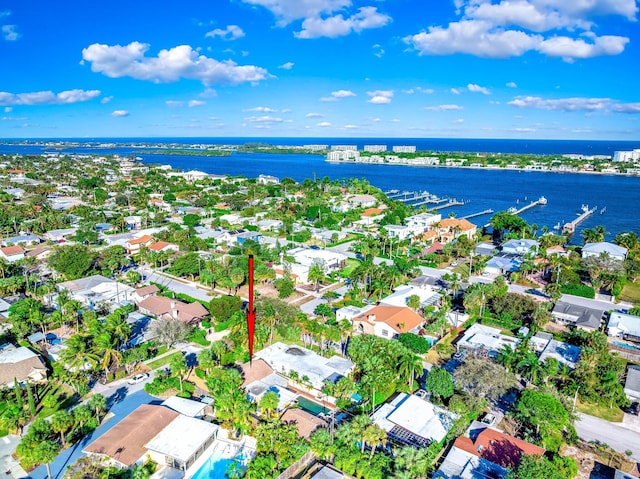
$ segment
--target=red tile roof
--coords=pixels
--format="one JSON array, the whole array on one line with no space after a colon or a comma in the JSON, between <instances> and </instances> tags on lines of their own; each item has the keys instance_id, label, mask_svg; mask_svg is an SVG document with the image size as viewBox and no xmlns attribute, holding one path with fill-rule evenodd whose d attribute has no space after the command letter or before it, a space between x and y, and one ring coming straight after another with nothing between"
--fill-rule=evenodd
<instances>
[{"instance_id":1,"label":"red tile roof","mask_svg":"<svg viewBox=\"0 0 640 479\"><path fill-rule=\"evenodd\" d=\"M140 237L133 239L127 241L127 243L131 245L142 244L152 241L153 238L149 235L144 235Z\"/></svg>"},{"instance_id":2,"label":"red tile roof","mask_svg":"<svg viewBox=\"0 0 640 479\"><path fill-rule=\"evenodd\" d=\"M5 256L10 256L14 255L23 254L25 253L25 250L20 246L10 246L8 247L0 248L0 252Z\"/></svg>"},{"instance_id":3,"label":"red tile roof","mask_svg":"<svg viewBox=\"0 0 640 479\"><path fill-rule=\"evenodd\" d=\"M183 322L188 323L201 319L209 314L206 308L198 302L190 303L185 303L181 301L161 296L149 296L141 301L138 305L140 309L145 310L154 315L160 318L169 319L176 319Z\"/></svg>"},{"instance_id":4,"label":"red tile roof","mask_svg":"<svg viewBox=\"0 0 640 479\"><path fill-rule=\"evenodd\" d=\"M515 438L495 429L487 428L478 434L474 442L469 437L462 436L458 437L453 445L467 452L504 467L512 468L516 467L520 462L522 455L540 455L544 453L544 449L540 447L519 439Z\"/></svg>"},{"instance_id":5,"label":"red tile roof","mask_svg":"<svg viewBox=\"0 0 640 479\"><path fill-rule=\"evenodd\" d=\"M364 314L353 319L354 322L367 322L371 324L378 323L385 323L394 330L399 333L405 333L410 331L424 322L423 318L408 307L392 306L376 306Z\"/></svg>"},{"instance_id":6,"label":"red tile roof","mask_svg":"<svg viewBox=\"0 0 640 479\"><path fill-rule=\"evenodd\" d=\"M147 249L155 251L160 251L166 247L174 244L167 242L163 241L159 241L157 242L149 245Z\"/></svg>"}]
</instances>

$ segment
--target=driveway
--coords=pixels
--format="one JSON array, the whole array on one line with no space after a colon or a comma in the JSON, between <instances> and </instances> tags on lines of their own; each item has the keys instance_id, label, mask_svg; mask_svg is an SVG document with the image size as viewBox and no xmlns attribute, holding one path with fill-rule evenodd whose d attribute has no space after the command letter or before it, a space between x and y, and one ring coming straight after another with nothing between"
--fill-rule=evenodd
<instances>
[{"instance_id":1,"label":"driveway","mask_svg":"<svg viewBox=\"0 0 640 479\"><path fill-rule=\"evenodd\" d=\"M584 414L578 414L579 420L574 424L579 437L584 440L589 441L597 441L606 444L616 451L623 453L627 451L631 451L631 458L637 462L640 462L640 432L635 431L599 418Z\"/></svg>"},{"instance_id":2,"label":"driveway","mask_svg":"<svg viewBox=\"0 0 640 479\"><path fill-rule=\"evenodd\" d=\"M20 440L21 439L17 436L10 435L0 438L0 466L2 471L5 471L5 476L16 479L21 477L25 477L26 473L19 464L12 456Z\"/></svg>"},{"instance_id":3,"label":"driveway","mask_svg":"<svg viewBox=\"0 0 640 479\"><path fill-rule=\"evenodd\" d=\"M60 479L64 474L68 466L72 465L77 459L83 456L82 450L113 427L121 420L141 405L144 404L161 404L160 400L147 394L141 390L129 394L129 390L124 385L112 391L111 395L107 398L110 409L102 425L81 440L62 452L51 465L52 479ZM47 479L47 468L43 465L30 472L25 478L38 479Z\"/></svg>"}]
</instances>

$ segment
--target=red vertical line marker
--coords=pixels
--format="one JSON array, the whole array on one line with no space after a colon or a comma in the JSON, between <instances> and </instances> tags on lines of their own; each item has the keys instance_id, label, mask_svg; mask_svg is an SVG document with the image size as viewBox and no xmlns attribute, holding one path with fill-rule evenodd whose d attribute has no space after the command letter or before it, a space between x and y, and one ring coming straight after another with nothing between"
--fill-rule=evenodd
<instances>
[{"instance_id":1,"label":"red vertical line marker","mask_svg":"<svg viewBox=\"0 0 640 479\"><path fill-rule=\"evenodd\" d=\"M252 362L255 327L255 319L256 315L253 302L254 298L253 285L254 287L254 260L253 255L248 255L248 272L249 276L248 280L249 284L249 303L247 311L247 318L248 340L250 359L250 366Z\"/></svg>"}]
</instances>

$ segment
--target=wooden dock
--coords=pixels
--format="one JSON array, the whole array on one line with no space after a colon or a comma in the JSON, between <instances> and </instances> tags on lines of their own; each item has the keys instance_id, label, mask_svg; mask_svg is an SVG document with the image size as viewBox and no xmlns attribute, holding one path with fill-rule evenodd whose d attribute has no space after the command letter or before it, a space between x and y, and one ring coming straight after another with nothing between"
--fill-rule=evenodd
<instances>
[{"instance_id":1,"label":"wooden dock","mask_svg":"<svg viewBox=\"0 0 640 479\"><path fill-rule=\"evenodd\" d=\"M488 209L483 211L467 215L459 218L460 219L468 219L476 217L481 216L488 214L491 214L495 211L492 209Z\"/></svg>"},{"instance_id":2,"label":"wooden dock","mask_svg":"<svg viewBox=\"0 0 640 479\"><path fill-rule=\"evenodd\" d=\"M459 201L455 199L454 199L452 200L451 200L447 203L443 205L435 206L434 205L433 209L439 210L450 207L456 206L460 206L466 204L462 201Z\"/></svg>"},{"instance_id":3,"label":"wooden dock","mask_svg":"<svg viewBox=\"0 0 640 479\"><path fill-rule=\"evenodd\" d=\"M597 207L590 208L589 210L588 206L582 205L582 212L577 218L570 222L565 224L563 227L563 232L574 234L576 227L594 213L597 209Z\"/></svg>"},{"instance_id":4,"label":"wooden dock","mask_svg":"<svg viewBox=\"0 0 640 479\"><path fill-rule=\"evenodd\" d=\"M546 205L547 203L547 199L543 196L542 195L539 199L532 202L519 209L517 209L514 207L510 208L508 211L513 214L517 215L523 212L536 206L542 205Z\"/></svg>"}]
</instances>

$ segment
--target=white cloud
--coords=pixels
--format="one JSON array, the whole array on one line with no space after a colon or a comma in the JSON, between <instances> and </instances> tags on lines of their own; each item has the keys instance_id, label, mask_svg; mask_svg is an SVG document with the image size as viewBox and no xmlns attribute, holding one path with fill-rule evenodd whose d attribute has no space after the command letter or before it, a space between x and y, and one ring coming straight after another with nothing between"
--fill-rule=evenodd
<instances>
[{"instance_id":1,"label":"white cloud","mask_svg":"<svg viewBox=\"0 0 640 479\"><path fill-rule=\"evenodd\" d=\"M308 113L304 116L307 118L322 118L323 116L322 114L316 113Z\"/></svg>"},{"instance_id":2,"label":"white cloud","mask_svg":"<svg viewBox=\"0 0 640 479\"><path fill-rule=\"evenodd\" d=\"M209 88L206 88L199 96L205 98L212 98L217 96L217 91L213 89Z\"/></svg>"},{"instance_id":3,"label":"white cloud","mask_svg":"<svg viewBox=\"0 0 640 479\"><path fill-rule=\"evenodd\" d=\"M640 113L640 101L635 103L617 104L612 107L613 111L621 113Z\"/></svg>"},{"instance_id":4,"label":"white cloud","mask_svg":"<svg viewBox=\"0 0 640 479\"><path fill-rule=\"evenodd\" d=\"M464 119L460 118L452 120L452 123L456 124L460 124L464 122Z\"/></svg>"},{"instance_id":5,"label":"white cloud","mask_svg":"<svg viewBox=\"0 0 640 479\"><path fill-rule=\"evenodd\" d=\"M114 110L111 114L111 116L116 117L124 117L129 116L129 112L126 110Z\"/></svg>"},{"instance_id":6,"label":"white cloud","mask_svg":"<svg viewBox=\"0 0 640 479\"><path fill-rule=\"evenodd\" d=\"M344 125L343 129L355 129L360 128L356 125L350 124Z\"/></svg>"},{"instance_id":7,"label":"white cloud","mask_svg":"<svg viewBox=\"0 0 640 479\"><path fill-rule=\"evenodd\" d=\"M393 90L378 90L372 91L366 93L370 96L369 103L378 104L386 104L391 103L394 94Z\"/></svg>"},{"instance_id":8,"label":"white cloud","mask_svg":"<svg viewBox=\"0 0 640 479\"><path fill-rule=\"evenodd\" d=\"M270 115L263 115L265 116L255 117L249 117L245 118L245 120L251 123L279 123L283 121L282 118L269 116Z\"/></svg>"},{"instance_id":9,"label":"white cloud","mask_svg":"<svg viewBox=\"0 0 640 479\"><path fill-rule=\"evenodd\" d=\"M102 104L106 104L112 101L114 97L112 96L102 97L101 102Z\"/></svg>"},{"instance_id":10,"label":"white cloud","mask_svg":"<svg viewBox=\"0 0 640 479\"><path fill-rule=\"evenodd\" d=\"M529 108L542 109L556 111L570 112L575 111L601 111L607 109L611 104L611 99L607 98L587 98L579 97L556 99L544 99L540 97L532 96L518 96L507 104L521 108Z\"/></svg>"},{"instance_id":11,"label":"white cloud","mask_svg":"<svg viewBox=\"0 0 640 479\"><path fill-rule=\"evenodd\" d=\"M351 6L351 0L241 0L245 3L262 6L272 12L277 19L279 24L283 26L295 20L313 17L323 14L329 14L347 7Z\"/></svg>"},{"instance_id":12,"label":"white cloud","mask_svg":"<svg viewBox=\"0 0 640 479\"><path fill-rule=\"evenodd\" d=\"M236 25L227 25L226 29L215 29L205 34L205 37L213 37L211 38L219 37L226 40L235 40L244 37L245 35L244 31L240 27Z\"/></svg>"},{"instance_id":13,"label":"white cloud","mask_svg":"<svg viewBox=\"0 0 640 479\"><path fill-rule=\"evenodd\" d=\"M514 82L510 82L506 83L506 85L508 88L517 88L517 84Z\"/></svg>"},{"instance_id":14,"label":"white cloud","mask_svg":"<svg viewBox=\"0 0 640 479\"><path fill-rule=\"evenodd\" d=\"M266 70L260 67L250 65L240 66L231 60L227 60L222 62L199 54L188 45L182 45L169 49L162 49L156 57L144 57L150 46L136 41L124 46L117 45L112 46L95 43L82 50L83 61L91 62L91 71L102 73L111 78L130 77L141 80L149 80L157 83L178 81L182 78L199 80L206 85L215 84L236 84L246 82L257 82L265 79L268 74Z\"/></svg>"},{"instance_id":15,"label":"white cloud","mask_svg":"<svg viewBox=\"0 0 640 479\"><path fill-rule=\"evenodd\" d=\"M462 106L455 104L444 104L440 105L427 107L423 108L426 110L435 111L449 111L462 110L463 108Z\"/></svg>"},{"instance_id":16,"label":"white cloud","mask_svg":"<svg viewBox=\"0 0 640 479\"><path fill-rule=\"evenodd\" d=\"M302 24L302 30L293 34L298 38L309 39L323 37L336 38L342 36L348 35L353 32L357 33L366 29L370 29L383 27L390 23L392 18L387 15L379 13L376 7L361 7L358 12L345 19L342 14L323 18L318 16L305 19Z\"/></svg>"},{"instance_id":17,"label":"white cloud","mask_svg":"<svg viewBox=\"0 0 640 479\"><path fill-rule=\"evenodd\" d=\"M487 88L480 86L476 84L468 84L467 87L470 92L476 92L481 93L485 95L489 95L491 93L490 92Z\"/></svg>"},{"instance_id":18,"label":"white cloud","mask_svg":"<svg viewBox=\"0 0 640 479\"><path fill-rule=\"evenodd\" d=\"M255 112L268 113L272 113L277 112L277 110L267 107L260 106L256 107L242 110L244 112Z\"/></svg>"},{"instance_id":19,"label":"white cloud","mask_svg":"<svg viewBox=\"0 0 640 479\"><path fill-rule=\"evenodd\" d=\"M331 126L331 123L326 121L322 122L318 122L316 126L321 127L327 127Z\"/></svg>"},{"instance_id":20,"label":"white cloud","mask_svg":"<svg viewBox=\"0 0 640 479\"><path fill-rule=\"evenodd\" d=\"M1 30L4 40L12 42L13 41L15 41L19 39L21 35L18 33L16 25L2 25Z\"/></svg>"},{"instance_id":21,"label":"white cloud","mask_svg":"<svg viewBox=\"0 0 640 479\"><path fill-rule=\"evenodd\" d=\"M294 64L293 62L287 62L279 66L278 67L278 68L286 70L290 70L293 68Z\"/></svg>"},{"instance_id":22,"label":"white cloud","mask_svg":"<svg viewBox=\"0 0 640 479\"><path fill-rule=\"evenodd\" d=\"M356 95L353 91L347 90L339 90L331 92L331 97L325 97L321 98L321 101L325 102L329 102L336 101L343 98L352 97L356 96Z\"/></svg>"},{"instance_id":23,"label":"white cloud","mask_svg":"<svg viewBox=\"0 0 640 479\"><path fill-rule=\"evenodd\" d=\"M403 90L404 93L408 94L412 94L416 92L418 92L426 94L433 94L435 90L431 89L427 89L420 87L415 87L417 88L412 88L407 90Z\"/></svg>"},{"instance_id":24,"label":"white cloud","mask_svg":"<svg viewBox=\"0 0 640 479\"><path fill-rule=\"evenodd\" d=\"M525 133L538 131L536 129L527 127L517 127L512 129L514 130L513 131Z\"/></svg>"},{"instance_id":25,"label":"white cloud","mask_svg":"<svg viewBox=\"0 0 640 479\"><path fill-rule=\"evenodd\" d=\"M172 107L179 107L184 105L184 101L168 100L165 102L167 106Z\"/></svg>"},{"instance_id":26,"label":"white cloud","mask_svg":"<svg viewBox=\"0 0 640 479\"><path fill-rule=\"evenodd\" d=\"M554 57L561 57L566 61L606 55L619 55L629 41L627 37L611 35L596 36L593 32L598 27L593 20L600 16L619 15L635 22L638 9L635 0L504 0L456 0L457 13L461 18L444 26L432 26L426 31L405 37L404 41L412 46L422 55L448 55L461 53L488 58L506 58L520 56L528 52L535 52Z\"/></svg>"},{"instance_id":27,"label":"white cloud","mask_svg":"<svg viewBox=\"0 0 640 479\"><path fill-rule=\"evenodd\" d=\"M451 87L450 92L455 95L460 95L460 91L456 88L452 88Z\"/></svg>"},{"instance_id":28,"label":"white cloud","mask_svg":"<svg viewBox=\"0 0 640 479\"><path fill-rule=\"evenodd\" d=\"M206 104L206 102L199 100L190 100L188 103L188 107L196 107L201 106Z\"/></svg>"},{"instance_id":29,"label":"white cloud","mask_svg":"<svg viewBox=\"0 0 640 479\"><path fill-rule=\"evenodd\" d=\"M60 92L56 94L51 91L45 91L15 94L7 92L0 92L0 105L33 105L56 104L69 104L87 101L95 98L102 93L98 90L87 90L75 89Z\"/></svg>"},{"instance_id":30,"label":"white cloud","mask_svg":"<svg viewBox=\"0 0 640 479\"><path fill-rule=\"evenodd\" d=\"M385 51L380 44L376 44L371 47L374 49L374 56L381 58L384 56L385 52Z\"/></svg>"}]
</instances>

